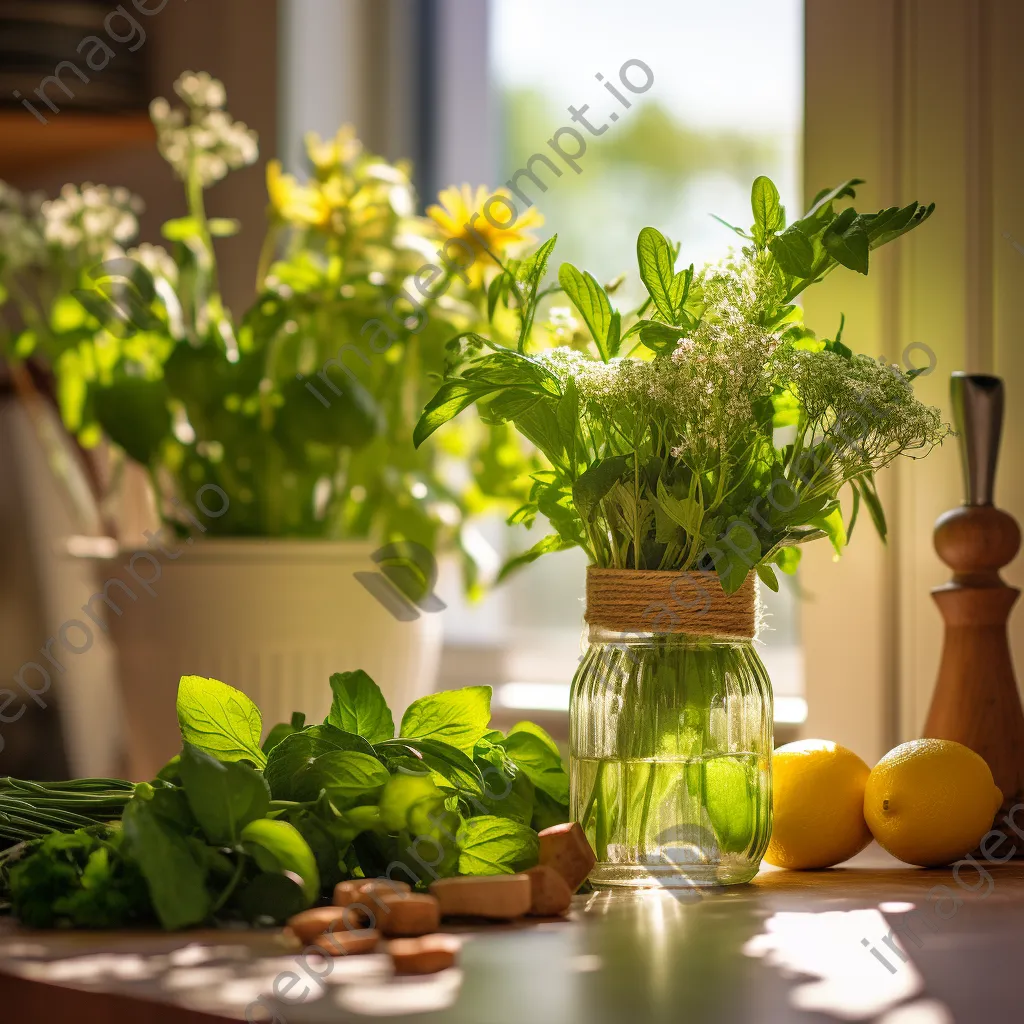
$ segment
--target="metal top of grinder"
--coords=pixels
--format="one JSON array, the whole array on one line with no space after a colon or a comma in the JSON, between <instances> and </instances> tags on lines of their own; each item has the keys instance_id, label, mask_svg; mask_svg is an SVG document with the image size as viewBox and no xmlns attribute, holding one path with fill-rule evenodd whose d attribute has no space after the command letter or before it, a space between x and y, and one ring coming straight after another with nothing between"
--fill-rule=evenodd
<instances>
[{"instance_id":1,"label":"metal top of grinder","mask_svg":"<svg viewBox=\"0 0 1024 1024\"><path fill-rule=\"evenodd\" d=\"M954 421L959 436L967 504L974 506L992 505L994 501L994 485L1004 412L1004 381L996 376L955 371L951 376L951 393Z\"/></svg>"}]
</instances>

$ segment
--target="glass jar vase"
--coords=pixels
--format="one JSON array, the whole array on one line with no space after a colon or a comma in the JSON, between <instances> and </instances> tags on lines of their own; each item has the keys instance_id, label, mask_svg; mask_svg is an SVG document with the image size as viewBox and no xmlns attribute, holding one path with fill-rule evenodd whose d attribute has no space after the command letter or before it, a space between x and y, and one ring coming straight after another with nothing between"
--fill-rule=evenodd
<instances>
[{"instance_id":1,"label":"glass jar vase","mask_svg":"<svg viewBox=\"0 0 1024 1024\"><path fill-rule=\"evenodd\" d=\"M663 886L672 888L743 883L755 876L769 840L772 820L771 771L773 713L771 688L767 673L750 640L730 636L617 632L590 624L588 646L572 683L569 727L572 816L583 827L599 861L589 879L597 886Z\"/></svg>"}]
</instances>

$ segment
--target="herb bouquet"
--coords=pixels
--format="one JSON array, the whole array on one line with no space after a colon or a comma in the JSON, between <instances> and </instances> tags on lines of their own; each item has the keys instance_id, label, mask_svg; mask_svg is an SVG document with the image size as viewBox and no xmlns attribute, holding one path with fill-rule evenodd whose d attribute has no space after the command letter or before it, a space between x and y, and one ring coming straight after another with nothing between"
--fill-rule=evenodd
<instances>
[{"instance_id":1,"label":"herb bouquet","mask_svg":"<svg viewBox=\"0 0 1024 1024\"><path fill-rule=\"evenodd\" d=\"M802 323L796 296L839 266L867 274L870 251L921 224L933 210L915 203L866 215L840 203L855 196L856 179L819 194L808 212L788 227L775 185L761 176L752 187L753 224L730 259L702 270L676 268L680 249L652 227L641 230L637 246L640 276L648 294L637 310L621 312L593 276L563 263L557 281L575 310L553 313L568 344L541 349L532 331L554 238L523 262L504 262L492 288L492 307L516 310L521 330L514 349L476 333L461 338L446 377L417 424L417 443L471 404L492 424L511 423L543 454L548 467L536 474L530 500L511 517L514 523L546 517L554 531L517 560L519 565L550 551L579 546L588 553L587 611L590 645L574 680L570 712L572 807L599 855L593 881L600 884L695 884L745 881L755 873L771 832L772 701L769 682L751 641L756 631L754 576L774 591L778 571L795 572L802 542L828 537L838 554L845 545L863 508L884 538L885 524L874 473L899 455L923 455L948 432L937 412L914 399L911 372L851 352L840 336L819 341ZM845 487L853 498L845 518L838 498Z\"/></svg>"}]
</instances>

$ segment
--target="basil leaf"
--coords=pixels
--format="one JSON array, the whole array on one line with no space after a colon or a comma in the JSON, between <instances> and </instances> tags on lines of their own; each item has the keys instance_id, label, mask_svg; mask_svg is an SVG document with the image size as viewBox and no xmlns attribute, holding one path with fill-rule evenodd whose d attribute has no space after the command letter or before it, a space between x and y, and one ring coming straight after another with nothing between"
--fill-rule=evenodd
<instances>
[{"instance_id":1,"label":"basil leaf","mask_svg":"<svg viewBox=\"0 0 1024 1024\"><path fill-rule=\"evenodd\" d=\"M718 539L715 546L710 550L715 570L719 575L722 586L727 594L732 594L740 588L750 572L761 559L762 555L761 545L755 528L747 517L731 517Z\"/></svg>"},{"instance_id":2,"label":"basil leaf","mask_svg":"<svg viewBox=\"0 0 1024 1024\"><path fill-rule=\"evenodd\" d=\"M180 755L174 755L160 770L157 774L156 779L160 781L176 784L180 784Z\"/></svg>"},{"instance_id":3,"label":"basil leaf","mask_svg":"<svg viewBox=\"0 0 1024 1024\"><path fill-rule=\"evenodd\" d=\"M332 751L350 750L373 756L373 748L362 738L327 725L315 726L285 738L270 752L264 773L274 799L295 800L313 799L319 791L314 774L309 774L317 758Z\"/></svg>"},{"instance_id":4,"label":"basil leaf","mask_svg":"<svg viewBox=\"0 0 1024 1024\"><path fill-rule=\"evenodd\" d=\"M840 555L846 544L847 538L840 508L838 505L826 514L818 516L808 520L808 524L822 530L830 540L836 555Z\"/></svg>"},{"instance_id":5,"label":"basil leaf","mask_svg":"<svg viewBox=\"0 0 1024 1024\"><path fill-rule=\"evenodd\" d=\"M556 746L553 750L545 740L530 729L528 723L519 723L500 743L509 757L530 780L536 788L546 793L559 803L569 803L569 781Z\"/></svg>"},{"instance_id":6,"label":"basil leaf","mask_svg":"<svg viewBox=\"0 0 1024 1024\"><path fill-rule=\"evenodd\" d=\"M267 754L287 736L303 730L305 726L305 714L300 712L294 712L289 723L280 723L274 726L263 743L261 748L264 754Z\"/></svg>"},{"instance_id":7,"label":"basil leaf","mask_svg":"<svg viewBox=\"0 0 1024 1024\"><path fill-rule=\"evenodd\" d=\"M606 363L615 354L611 345L617 346L618 338L612 339L613 313L610 301L604 289L589 272L582 272L569 263L563 263L559 270L558 277L560 285L585 322L595 342L602 360Z\"/></svg>"},{"instance_id":8,"label":"basil leaf","mask_svg":"<svg viewBox=\"0 0 1024 1024\"><path fill-rule=\"evenodd\" d=\"M206 868L199 862L185 835L155 813L149 801L137 796L126 805L121 821L132 858L138 865L145 879L152 903L162 926L168 930L185 928L203 922L212 910L212 904L206 885Z\"/></svg>"},{"instance_id":9,"label":"basil leaf","mask_svg":"<svg viewBox=\"0 0 1024 1024\"><path fill-rule=\"evenodd\" d=\"M180 772L189 807L210 843L217 845L233 845L237 842L242 828L250 822L266 815L270 804L270 791L266 781L258 771L242 763L224 763L186 742L181 757Z\"/></svg>"},{"instance_id":10,"label":"basil leaf","mask_svg":"<svg viewBox=\"0 0 1024 1024\"><path fill-rule=\"evenodd\" d=\"M759 249L764 247L768 241L785 227L785 213L780 201L780 195L774 183L767 176L759 175L752 184L751 195L751 203L754 219L752 234L755 244Z\"/></svg>"},{"instance_id":11,"label":"basil leaf","mask_svg":"<svg viewBox=\"0 0 1024 1024\"><path fill-rule=\"evenodd\" d=\"M198 827L198 822L190 806L184 790L176 787L154 788L148 784L140 784L136 791L147 804L152 813L168 824L176 828L184 835L191 835Z\"/></svg>"},{"instance_id":12,"label":"basil leaf","mask_svg":"<svg viewBox=\"0 0 1024 1024\"><path fill-rule=\"evenodd\" d=\"M407 709L402 720L400 734L402 738L439 740L471 756L477 742L487 730L490 719L491 688L487 686L472 686L431 695L416 700Z\"/></svg>"},{"instance_id":13,"label":"basil leaf","mask_svg":"<svg viewBox=\"0 0 1024 1024\"><path fill-rule=\"evenodd\" d=\"M443 794L428 777L400 774L392 776L385 786L378 805L381 825L389 832L398 832L408 827L409 815L417 805L423 804L429 810L440 811L444 805Z\"/></svg>"},{"instance_id":14,"label":"basil leaf","mask_svg":"<svg viewBox=\"0 0 1024 1024\"><path fill-rule=\"evenodd\" d=\"M262 719L258 708L244 693L217 680L194 675L181 676L177 696L177 714L183 740L223 761L250 760L261 769L266 763L266 758L260 747Z\"/></svg>"},{"instance_id":15,"label":"basil leaf","mask_svg":"<svg viewBox=\"0 0 1024 1024\"><path fill-rule=\"evenodd\" d=\"M503 382L499 383L461 378L454 378L443 383L427 404L415 428L413 436L414 447L419 447L433 432L479 400L504 390L508 385Z\"/></svg>"},{"instance_id":16,"label":"basil leaf","mask_svg":"<svg viewBox=\"0 0 1024 1024\"><path fill-rule=\"evenodd\" d=\"M395 763L398 770L416 775L431 774L438 785L442 782L461 792L476 795L483 793L483 778L479 769L470 757L457 748L445 743L428 739L395 739L379 744L376 749L377 753Z\"/></svg>"},{"instance_id":17,"label":"basil leaf","mask_svg":"<svg viewBox=\"0 0 1024 1024\"><path fill-rule=\"evenodd\" d=\"M808 278L813 274L814 254L812 244L798 228L793 226L772 238L769 247L776 260L785 272L800 278Z\"/></svg>"},{"instance_id":18,"label":"basil leaf","mask_svg":"<svg viewBox=\"0 0 1024 1024\"><path fill-rule=\"evenodd\" d=\"M369 831L378 831L384 829L380 808L372 805L359 805L344 812L326 823L326 827L333 838L340 844L348 844L360 834Z\"/></svg>"},{"instance_id":19,"label":"basil leaf","mask_svg":"<svg viewBox=\"0 0 1024 1024\"><path fill-rule=\"evenodd\" d=\"M392 738L395 732L393 717L379 686L361 669L352 672L336 673L330 677L330 683L334 696L330 713L325 723L347 732L357 734L373 744Z\"/></svg>"},{"instance_id":20,"label":"basil leaf","mask_svg":"<svg viewBox=\"0 0 1024 1024\"><path fill-rule=\"evenodd\" d=\"M547 731L535 723L528 721L522 721L515 724L509 731L509 735L523 733L529 734L539 739L558 760L559 765L562 764L560 751L556 742ZM500 733L494 742L501 743Z\"/></svg>"},{"instance_id":21,"label":"basil leaf","mask_svg":"<svg viewBox=\"0 0 1024 1024\"><path fill-rule=\"evenodd\" d=\"M318 791L324 789L329 799L341 810L358 802L360 797L375 798L390 778L389 770L375 757L355 750L336 750L321 755L312 762L308 774L315 782Z\"/></svg>"},{"instance_id":22,"label":"basil leaf","mask_svg":"<svg viewBox=\"0 0 1024 1024\"><path fill-rule=\"evenodd\" d=\"M524 771L519 771L511 778L492 769L486 773L486 782L484 794L479 800L470 801L479 814L506 818L525 825L529 825L533 816L535 803L535 788L533 783Z\"/></svg>"},{"instance_id":23,"label":"basil leaf","mask_svg":"<svg viewBox=\"0 0 1024 1024\"><path fill-rule=\"evenodd\" d=\"M321 883L321 892L329 892L348 874L342 862L352 837L340 835L341 816L326 797L309 809L303 806L288 807L275 815L276 820L283 820L294 826L304 838L314 855Z\"/></svg>"},{"instance_id":24,"label":"basil leaf","mask_svg":"<svg viewBox=\"0 0 1024 1024\"><path fill-rule=\"evenodd\" d=\"M296 828L284 821L262 818L246 825L241 834L243 845L264 871L290 872L300 877L307 906L319 896L320 883L315 858L308 844Z\"/></svg>"},{"instance_id":25,"label":"basil leaf","mask_svg":"<svg viewBox=\"0 0 1024 1024\"><path fill-rule=\"evenodd\" d=\"M767 587L774 592L778 592L780 587L778 577L770 565L761 563L756 566L756 571L758 576Z\"/></svg>"},{"instance_id":26,"label":"basil leaf","mask_svg":"<svg viewBox=\"0 0 1024 1024\"><path fill-rule=\"evenodd\" d=\"M459 830L457 838L460 851L458 865L459 874L472 875L513 874L536 865L539 855L539 841L537 835L531 828L508 819L489 815L467 819Z\"/></svg>"},{"instance_id":27,"label":"basil leaf","mask_svg":"<svg viewBox=\"0 0 1024 1024\"><path fill-rule=\"evenodd\" d=\"M667 240L658 230L652 227L644 227L639 234L637 244L637 254L641 279L661 315L671 324L675 321L678 310L671 297L674 276L674 260L672 250Z\"/></svg>"}]
</instances>

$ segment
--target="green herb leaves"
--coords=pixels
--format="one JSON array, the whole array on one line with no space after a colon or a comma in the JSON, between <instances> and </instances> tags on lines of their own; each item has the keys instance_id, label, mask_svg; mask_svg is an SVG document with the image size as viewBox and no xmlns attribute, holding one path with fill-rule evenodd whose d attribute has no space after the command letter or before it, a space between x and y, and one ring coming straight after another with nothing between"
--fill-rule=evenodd
<instances>
[{"instance_id":1,"label":"green herb leaves","mask_svg":"<svg viewBox=\"0 0 1024 1024\"><path fill-rule=\"evenodd\" d=\"M14 911L23 926L32 928L77 927L96 929L149 926L153 920L146 884L137 863L124 854L124 832L101 825L70 834L55 833L40 842L29 855L14 859L16 848L4 855L9 867L9 894ZM0 876L0 892L5 888Z\"/></svg>"},{"instance_id":2,"label":"green herb leaves","mask_svg":"<svg viewBox=\"0 0 1024 1024\"><path fill-rule=\"evenodd\" d=\"M476 686L443 692L418 699L411 704L403 716L400 733L401 738L436 740L443 742L467 754L471 754L477 744L489 727L491 687Z\"/></svg>"},{"instance_id":3,"label":"green herb leaves","mask_svg":"<svg viewBox=\"0 0 1024 1024\"><path fill-rule=\"evenodd\" d=\"M923 223L933 212L934 204L925 207L914 202L902 208L892 207L870 214L860 214L851 206L837 212L833 206L837 201L856 198L855 187L863 183L858 179L851 179L834 188L820 191L806 214L783 231L784 220L774 230L781 232L772 237L769 222L765 222L764 237L775 260L787 276L787 288L782 301L789 302L809 285L840 265L862 274L868 274L870 250L891 241ZM772 204L768 201L765 210Z\"/></svg>"},{"instance_id":4,"label":"green herb leaves","mask_svg":"<svg viewBox=\"0 0 1024 1024\"><path fill-rule=\"evenodd\" d=\"M154 910L164 928L171 930L192 926L203 922L212 910L213 900L207 888L208 867L204 862L202 845L196 846L176 823L161 815L152 799L139 794L125 809L122 824L132 859L137 863L145 879Z\"/></svg>"},{"instance_id":5,"label":"green herb leaves","mask_svg":"<svg viewBox=\"0 0 1024 1024\"><path fill-rule=\"evenodd\" d=\"M330 714L325 722L341 730L363 736L371 745L392 738L395 732L394 722L386 701L379 687L364 671L358 670L354 672L336 673L329 678L334 697Z\"/></svg>"},{"instance_id":6,"label":"green herb leaves","mask_svg":"<svg viewBox=\"0 0 1024 1024\"><path fill-rule=\"evenodd\" d=\"M508 757L530 780L537 789L545 793L558 803L567 805L569 801L569 778L563 767L559 751L551 737L540 727L528 722L520 722L511 729L505 738L498 741Z\"/></svg>"},{"instance_id":7,"label":"green herb leaves","mask_svg":"<svg viewBox=\"0 0 1024 1024\"><path fill-rule=\"evenodd\" d=\"M529 827L505 818L484 815L467 820L458 833L459 858L458 863L459 873L469 875L486 875L513 874L536 864L539 853L539 841L536 833Z\"/></svg>"},{"instance_id":8,"label":"green herb leaves","mask_svg":"<svg viewBox=\"0 0 1024 1024\"><path fill-rule=\"evenodd\" d=\"M259 924L284 921L350 875L400 877L419 884L457 873L511 873L534 865L539 851L536 829L568 819L569 785L556 744L542 728L521 722L506 735L490 729L490 687L471 687L422 697L407 708L398 738L382 691L366 673L358 670L331 676L332 704L326 723L307 727L303 713L273 728L260 750L260 712L244 694L216 680L186 675L180 682L178 708L184 747L153 782L132 786L112 780L80 780L44 796L49 807L63 794L78 805L114 815L124 806L122 829L52 836L11 872L14 907L26 923L107 926L157 920L167 930L238 919ZM39 787L8 781L8 787L31 798Z\"/></svg>"},{"instance_id":9,"label":"green herb leaves","mask_svg":"<svg viewBox=\"0 0 1024 1024\"><path fill-rule=\"evenodd\" d=\"M314 856L308 845L298 830L286 822L265 818L248 824L243 830L241 837L244 849L251 854L265 872L288 872L296 875L301 879L302 889L308 903L312 903L320 893L319 876Z\"/></svg>"},{"instance_id":10,"label":"green herb leaves","mask_svg":"<svg viewBox=\"0 0 1024 1024\"><path fill-rule=\"evenodd\" d=\"M639 232L637 244L637 255L641 279L648 291L657 309L666 322L673 323L677 310L678 297L672 294L674 275L675 254L665 238L656 228L646 227Z\"/></svg>"},{"instance_id":11,"label":"green herb leaves","mask_svg":"<svg viewBox=\"0 0 1024 1024\"><path fill-rule=\"evenodd\" d=\"M186 742L182 753L179 770L186 796L193 814L209 842L215 845L232 845L238 842L242 828L256 819L264 817L269 809L271 796L269 787L260 772L240 762L222 762Z\"/></svg>"},{"instance_id":12,"label":"green herb leaves","mask_svg":"<svg viewBox=\"0 0 1024 1024\"><path fill-rule=\"evenodd\" d=\"M355 750L336 750L321 755L314 760L307 773L310 780L323 791L337 808L343 810L357 803L374 800L390 778L389 770L374 756Z\"/></svg>"},{"instance_id":13,"label":"green herb leaves","mask_svg":"<svg viewBox=\"0 0 1024 1024\"><path fill-rule=\"evenodd\" d=\"M620 315L612 307L606 292L589 272L582 272L569 263L563 263L559 270L559 282L563 290L580 314L589 329L603 361L607 362L618 354L620 339Z\"/></svg>"},{"instance_id":14,"label":"green herb leaves","mask_svg":"<svg viewBox=\"0 0 1024 1024\"><path fill-rule=\"evenodd\" d=\"M822 245L837 262L864 275L868 274L868 264L869 242L864 220L851 208L846 208L827 227L821 237Z\"/></svg>"},{"instance_id":15,"label":"green herb leaves","mask_svg":"<svg viewBox=\"0 0 1024 1024\"><path fill-rule=\"evenodd\" d=\"M244 693L216 680L197 676L183 676L180 681L177 697L177 713L183 740L203 751L225 761L250 760L261 769L267 761L260 746L262 718L258 708Z\"/></svg>"},{"instance_id":16,"label":"green herb leaves","mask_svg":"<svg viewBox=\"0 0 1024 1024\"><path fill-rule=\"evenodd\" d=\"M700 320L700 305L691 295L694 273L693 265L677 273L674 268L680 247L672 245L656 228L644 227L638 235L637 250L640 275L654 305L656 319L639 319L625 334L639 333L642 343L651 351L659 355L671 355L679 341L695 329ZM645 303L639 312L641 315L650 303Z\"/></svg>"},{"instance_id":17,"label":"green herb leaves","mask_svg":"<svg viewBox=\"0 0 1024 1024\"><path fill-rule=\"evenodd\" d=\"M275 800L313 800L323 787L318 761L321 756L341 751L355 751L373 758L375 752L368 742L355 734L344 732L330 725L321 725L307 728L284 739L270 752L267 761L265 776Z\"/></svg>"},{"instance_id":18,"label":"green herb leaves","mask_svg":"<svg viewBox=\"0 0 1024 1024\"><path fill-rule=\"evenodd\" d=\"M764 248L769 241L785 227L785 211L781 204L779 192L773 182L764 175L756 177L752 185L751 200L754 222L751 233L755 245L759 248Z\"/></svg>"}]
</instances>

